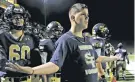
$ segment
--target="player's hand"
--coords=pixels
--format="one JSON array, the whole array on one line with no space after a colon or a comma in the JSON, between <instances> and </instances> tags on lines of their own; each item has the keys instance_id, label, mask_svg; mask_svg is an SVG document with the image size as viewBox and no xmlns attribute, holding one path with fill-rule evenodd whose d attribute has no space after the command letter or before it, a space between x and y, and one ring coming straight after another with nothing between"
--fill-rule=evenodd
<instances>
[{"instance_id":1,"label":"player's hand","mask_svg":"<svg viewBox=\"0 0 135 82\"><path fill-rule=\"evenodd\" d=\"M10 62L6 63L7 66L4 68L7 70L17 72L23 73L32 74L33 73L33 69L30 67L25 67L27 66L23 67L25 66L21 66L16 63L15 64Z\"/></svg>"},{"instance_id":2,"label":"player's hand","mask_svg":"<svg viewBox=\"0 0 135 82\"><path fill-rule=\"evenodd\" d=\"M102 74L98 72L98 75L99 79L102 78L101 75Z\"/></svg>"}]
</instances>

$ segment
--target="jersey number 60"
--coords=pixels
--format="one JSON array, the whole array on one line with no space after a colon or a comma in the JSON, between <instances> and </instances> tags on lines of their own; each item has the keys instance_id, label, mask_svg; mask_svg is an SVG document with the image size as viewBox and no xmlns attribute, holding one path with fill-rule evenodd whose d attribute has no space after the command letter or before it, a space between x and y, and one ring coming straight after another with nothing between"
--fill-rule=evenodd
<instances>
[{"instance_id":1,"label":"jersey number 60","mask_svg":"<svg viewBox=\"0 0 135 82\"><path fill-rule=\"evenodd\" d=\"M24 44L21 48L19 45L12 44L9 48L9 60L11 60L15 59L16 60L25 59L26 55L28 59L30 56L30 47L25 45ZM20 54L19 55L19 53L20 53Z\"/></svg>"}]
</instances>

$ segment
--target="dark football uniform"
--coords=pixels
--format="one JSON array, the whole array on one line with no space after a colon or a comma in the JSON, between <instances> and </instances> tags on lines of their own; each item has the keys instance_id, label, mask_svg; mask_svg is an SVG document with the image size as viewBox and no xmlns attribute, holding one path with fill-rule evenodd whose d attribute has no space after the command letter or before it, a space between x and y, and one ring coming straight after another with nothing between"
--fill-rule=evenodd
<instances>
[{"instance_id":1,"label":"dark football uniform","mask_svg":"<svg viewBox=\"0 0 135 82\"><path fill-rule=\"evenodd\" d=\"M116 49L114 55L115 55L121 58L121 60L117 60L116 64L116 68L121 67L122 67L123 70L127 69L126 68L126 59L128 58L128 54L126 50L122 48L120 50L118 47L117 51ZM130 61L128 60L127 60L128 62Z\"/></svg>"},{"instance_id":2,"label":"dark football uniform","mask_svg":"<svg viewBox=\"0 0 135 82\"><path fill-rule=\"evenodd\" d=\"M116 78L118 81L119 77L119 70L121 66L122 68L122 75L123 79L125 79L126 73L125 74L126 66L126 58L127 60L128 65L129 63L129 62L127 50L126 50L123 48L119 48L116 50L115 51L114 55L119 57L120 59L121 57L121 60L117 60L115 63L115 66L114 66L116 69Z\"/></svg>"},{"instance_id":3,"label":"dark football uniform","mask_svg":"<svg viewBox=\"0 0 135 82\"><path fill-rule=\"evenodd\" d=\"M37 43L35 42L34 41L33 37L29 36L31 35L25 35L18 39L18 40L13 37L10 33L11 32L7 32L0 34L0 50L1 54L0 55L3 57L0 59L4 59L2 60L6 59L8 61L19 62L19 64L26 66L32 66L30 67L36 66L41 64L41 59L39 54L38 51L35 50ZM15 72L7 71L5 72L7 73L5 77L20 77L26 75L26 74L19 73ZM4 65L2 69L1 71L5 71L4 69ZM25 60L23 61L21 63L21 60Z\"/></svg>"},{"instance_id":4,"label":"dark football uniform","mask_svg":"<svg viewBox=\"0 0 135 82\"><path fill-rule=\"evenodd\" d=\"M105 39L100 37L96 37L94 36L90 38L90 40L98 55L99 56L105 56ZM107 64L103 63L102 64L103 69L106 69L106 65Z\"/></svg>"},{"instance_id":5,"label":"dark football uniform","mask_svg":"<svg viewBox=\"0 0 135 82\"><path fill-rule=\"evenodd\" d=\"M112 44L111 43L107 43L106 45L105 43L105 56L109 56L114 55L115 50Z\"/></svg>"},{"instance_id":6,"label":"dark football uniform","mask_svg":"<svg viewBox=\"0 0 135 82\"><path fill-rule=\"evenodd\" d=\"M50 61L51 57L52 57L53 53L55 50L55 43L57 39L52 39L54 38L50 39L45 39L41 41L40 42L39 46L42 46L44 48L43 51L44 52L48 53L47 54L47 62Z\"/></svg>"},{"instance_id":7,"label":"dark football uniform","mask_svg":"<svg viewBox=\"0 0 135 82\"><path fill-rule=\"evenodd\" d=\"M96 63L95 61L97 58L98 57L90 42L89 43L89 39L87 37L83 38L78 37L74 36L70 31L64 34L57 40L55 46L56 44L56 50L54 52L52 59L49 61L54 63L61 68L61 82L97 82L97 77L98 79L97 74Z\"/></svg>"}]
</instances>

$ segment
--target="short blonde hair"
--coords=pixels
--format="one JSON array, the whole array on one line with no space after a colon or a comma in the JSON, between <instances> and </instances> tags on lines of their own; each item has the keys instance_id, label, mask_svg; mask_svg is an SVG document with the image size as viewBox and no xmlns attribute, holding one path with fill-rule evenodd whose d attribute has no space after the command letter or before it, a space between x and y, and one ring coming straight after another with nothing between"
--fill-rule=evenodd
<instances>
[{"instance_id":1,"label":"short blonde hair","mask_svg":"<svg viewBox=\"0 0 135 82\"><path fill-rule=\"evenodd\" d=\"M69 10L69 17L79 12L85 8L89 8L84 4L80 3L77 3L73 5Z\"/></svg>"}]
</instances>

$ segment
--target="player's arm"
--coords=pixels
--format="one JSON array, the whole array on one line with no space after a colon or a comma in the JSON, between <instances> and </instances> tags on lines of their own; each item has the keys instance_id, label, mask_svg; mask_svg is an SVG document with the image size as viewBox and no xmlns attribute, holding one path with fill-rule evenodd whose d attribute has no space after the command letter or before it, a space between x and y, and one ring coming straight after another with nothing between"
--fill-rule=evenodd
<instances>
[{"instance_id":1,"label":"player's arm","mask_svg":"<svg viewBox=\"0 0 135 82\"><path fill-rule=\"evenodd\" d=\"M104 76L104 73L101 62L96 62L96 66L98 70L98 75L100 79L103 74ZM93 51L95 59L96 61L98 59L98 55L95 49L93 49ZM94 47L93 46L93 48L94 48ZM101 52L101 54L102 54L102 53Z\"/></svg>"},{"instance_id":2,"label":"player's arm","mask_svg":"<svg viewBox=\"0 0 135 82\"><path fill-rule=\"evenodd\" d=\"M32 70L30 74L33 74L31 73L36 74L49 74L57 72L59 70L59 66L58 66L55 64L51 62L48 62L48 63L38 66L32 68Z\"/></svg>"},{"instance_id":3,"label":"player's arm","mask_svg":"<svg viewBox=\"0 0 135 82\"><path fill-rule=\"evenodd\" d=\"M96 63L97 69L98 69L99 77L101 78L102 75L104 75L104 70L103 70L101 62L100 63ZM105 53L105 51L104 46L101 50L101 55L104 55Z\"/></svg>"},{"instance_id":4,"label":"player's arm","mask_svg":"<svg viewBox=\"0 0 135 82\"><path fill-rule=\"evenodd\" d=\"M63 64L68 53L70 53L68 45L65 40L61 40L56 46L56 50L54 52L53 56L50 61L50 62L47 63L42 65L31 68L32 67L24 67L16 64L8 63L6 64L10 67L6 67L7 70L16 71L22 72L30 74L41 74L41 75L45 74L49 74L57 72Z\"/></svg>"},{"instance_id":5,"label":"player's arm","mask_svg":"<svg viewBox=\"0 0 135 82\"><path fill-rule=\"evenodd\" d=\"M106 57L108 56L99 56L96 61L97 62L110 62L115 61L121 59L117 57L115 52L114 51L114 56Z\"/></svg>"},{"instance_id":6,"label":"player's arm","mask_svg":"<svg viewBox=\"0 0 135 82\"><path fill-rule=\"evenodd\" d=\"M96 66L98 70L98 76L101 78L102 75L104 75L104 71L102 67L102 64L100 63L96 63Z\"/></svg>"},{"instance_id":7,"label":"player's arm","mask_svg":"<svg viewBox=\"0 0 135 82\"><path fill-rule=\"evenodd\" d=\"M10 62L7 63L8 67L5 68L6 70L18 72L30 74L37 74L41 75L54 73L58 71L59 69L59 67L55 64L51 62L49 62L45 64L37 66L32 68L32 67L25 66L21 66L17 64L14 64Z\"/></svg>"},{"instance_id":8,"label":"player's arm","mask_svg":"<svg viewBox=\"0 0 135 82\"><path fill-rule=\"evenodd\" d=\"M95 50L94 51L95 56L94 54L96 62L96 63L107 62L115 61L119 59L117 56L109 56L111 57L103 56L98 56Z\"/></svg>"},{"instance_id":9,"label":"player's arm","mask_svg":"<svg viewBox=\"0 0 135 82\"><path fill-rule=\"evenodd\" d=\"M115 61L119 59L117 56L109 56L111 57L103 56L99 56L96 60L96 62L108 62Z\"/></svg>"}]
</instances>

